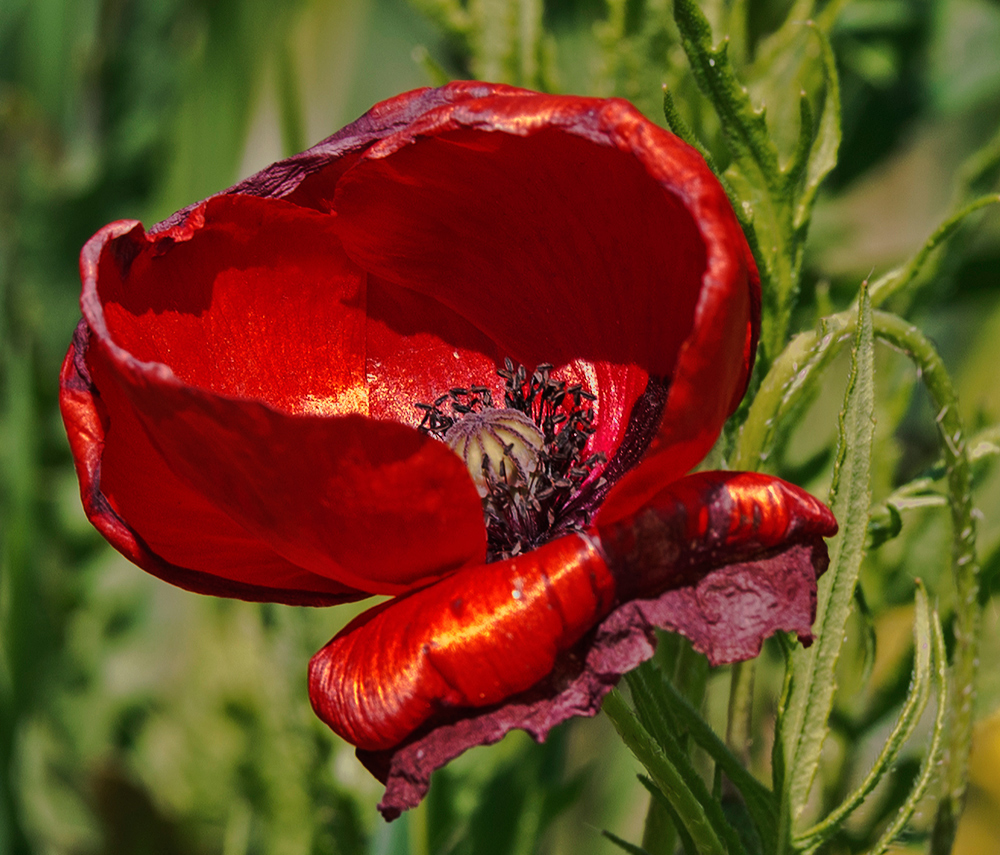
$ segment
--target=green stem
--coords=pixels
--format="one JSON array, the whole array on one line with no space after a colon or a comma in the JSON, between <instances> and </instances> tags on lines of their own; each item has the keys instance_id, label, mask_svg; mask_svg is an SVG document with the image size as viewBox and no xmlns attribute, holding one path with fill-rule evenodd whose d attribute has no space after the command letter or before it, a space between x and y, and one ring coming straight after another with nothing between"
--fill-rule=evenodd
<instances>
[{"instance_id":1,"label":"green stem","mask_svg":"<svg viewBox=\"0 0 1000 855\"><path fill-rule=\"evenodd\" d=\"M734 663L731 667L731 683L727 722L726 743L731 752L742 761L745 766L749 765L751 739L752 739L752 715L754 686L756 670L756 660Z\"/></svg>"},{"instance_id":2,"label":"green stem","mask_svg":"<svg viewBox=\"0 0 1000 855\"><path fill-rule=\"evenodd\" d=\"M941 439L947 473L953 532L952 563L956 593L953 658L949 699L949 749L943 760L942 776L944 791L938 809L932 841L931 855L946 855L950 852L964 800L973 726L973 704L981 620L979 601L979 570L976 554L976 529L971 493L971 477L963 423L958 410L957 397L946 368L933 345L920 330L897 316L879 312L874 315L877 336L906 353L916 364L937 412L936 421Z\"/></svg>"}]
</instances>

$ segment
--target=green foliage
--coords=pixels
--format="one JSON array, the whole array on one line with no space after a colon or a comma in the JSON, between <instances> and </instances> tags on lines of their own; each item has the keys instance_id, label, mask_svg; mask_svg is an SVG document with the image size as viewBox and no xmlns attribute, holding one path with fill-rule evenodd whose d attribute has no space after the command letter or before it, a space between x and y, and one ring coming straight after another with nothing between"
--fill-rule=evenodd
<instances>
[{"instance_id":1,"label":"green foliage","mask_svg":"<svg viewBox=\"0 0 1000 855\"><path fill-rule=\"evenodd\" d=\"M793 831L807 803L827 732L827 724L837 684L836 671L864 552L871 500L871 467L875 404L874 371L874 334L868 289L863 286L849 378L840 423L838 449L833 473L829 504L841 528L831 547L830 568L820 581L815 627L817 640L810 648L791 651L788 688L779 710L775 748L775 790L782 795L783 834Z\"/></svg>"}]
</instances>

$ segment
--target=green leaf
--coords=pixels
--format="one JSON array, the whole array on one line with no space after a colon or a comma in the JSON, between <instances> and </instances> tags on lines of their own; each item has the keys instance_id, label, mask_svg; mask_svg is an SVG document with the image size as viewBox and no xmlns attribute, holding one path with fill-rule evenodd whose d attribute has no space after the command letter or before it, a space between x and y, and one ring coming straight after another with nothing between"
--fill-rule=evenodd
<instances>
[{"instance_id":1,"label":"green leaf","mask_svg":"<svg viewBox=\"0 0 1000 855\"><path fill-rule=\"evenodd\" d=\"M934 689L937 695L937 705L930 746L922 762L918 779L895 817L871 850L870 855L884 855L912 817L938 771L943 751L949 700L947 677L947 659L943 635L938 615L935 610L931 615L931 634Z\"/></svg>"},{"instance_id":2,"label":"green leaf","mask_svg":"<svg viewBox=\"0 0 1000 855\"><path fill-rule=\"evenodd\" d=\"M914 626L914 648L915 652L913 674L910 690L895 725L868 774L859 786L835 809L826 816L822 821L795 838L795 845L810 854L831 837L876 787L895 762L903 746L913 733L930 697L933 677L933 647L934 643L931 614L927 596L923 584L918 581L916 595L916 610Z\"/></svg>"},{"instance_id":3,"label":"green leaf","mask_svg":"<svg viewBox=\"0 0 1000 855\"><path fill-rule=\"evenodd\" d=\"M704 801L692 789L693 780L687 779L675 763L676 757L669 757L650 735L626 703L618 690L612 690L605 699L603 709L627 746L645 767L658 788L663 794L681 820L695 846L697 855L732 855L740 849L734 850L724 845L718 833L725 833L725 823L719 819L721 808L715 803L719 816L709 818ZM695 773L695 778L700 782L703 796L708 790Z\"/></svg>"},{"instance_id":4,"label":"green leaf","mask_svg":"<svg viewBox=\"0 0 1000 855\"><path fill-rule=\"evenodd\" d=\"M666 756L674 764L686 785L701 803L708 817L720 830L720 835L732 855L744 851L738 836L731 824L725 821L725 815L719 802L709 791L705 783L692 764L678 724L669 713L666 697L667 682L650 664L644 664L626 676L640 722L646 727Z\"/></svg>"},{"instance_id":5,"label":"green leaf","mask_svg":"<svg viewBox=\"0 0 1000 855\"><path fill-rule=\"evenodd\" d=\"M782 826L790 831L806 803L818 767L821 750L828 731L828 720L836 687L836 670L864 551L871 500L872 443L874 436L874 333L870 300L866 286L862 286L858 323L844 407L840 419L840 437L829 504L840 524L840 533L832 545L830 568L819 583L815 644L808 649L795 649L791 655L792 679L782 729L783 766L788 776L775 784L781 794Z\"/></svg>"},{"instance_id":6,"label":"green leaf","mask_svg":"<svg viewBox=\"0 0 1000 855\"><path fill-rule=\"evenodd\" d=\"M763 186L773 189L778 189L779 171L777 151L769 135L764 110L754 110L747 90L737 79L728 57L726 39L717 49L712 46L711 26L694 0L674 0L674 17L681 34L682 45L687 55L698 86L715 107L734 158L745 172L759 175Z\"/></svg>"},{"instance_id":7,"label":"green leaf","mask_svg":"<svg viewBox=\"0 0 1000 855\"><path fill-rule=\"evenodd\" d=\"M663 686L667 682L659 671L650 662L645 662L625 676L639 720L661 748L669 754L668 746L676 743L684 736L679 723L673 716L665 701Z\"/></svg>"},{"instance_id":8,"label":"green leaf","mask_svg":"<svg viewBox=\"0 0 1000 855\"><path fill-rule=\"evenodd\" d=\"M681 728L689 734L693 741L711 757L742 795L763 843L765 851L772 851L776 835L777 813L773 794L745 768L708 724L670 682L663 678L664 697L673 717Z\"/></svg>"},{"instance_id":9,"label":"green leaf","mask_svg":"<svg viewBox=\"0 0 1000 855\"><path fill-rule=\"evenodd\" d=\"M835 57L828 38L817 26L810 24L810 29L820 43L825 86L819 116L819 123L804 165L804 184L798 200L792 226L797 230L807 228L818 189L826 175L836 166L841 138L841 110L839 84Z\"/></svg>"}]
</instances>

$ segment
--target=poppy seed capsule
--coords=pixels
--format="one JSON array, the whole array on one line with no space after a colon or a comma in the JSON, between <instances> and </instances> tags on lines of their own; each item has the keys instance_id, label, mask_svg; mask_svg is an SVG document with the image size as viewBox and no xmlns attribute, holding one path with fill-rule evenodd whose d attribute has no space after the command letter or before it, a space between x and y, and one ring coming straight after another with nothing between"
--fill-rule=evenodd
<instances>
[{"instance_id":1,"label":"poppy seed capsule","mask_svg":"<svg viewBox=\"0 0 1000 855\"><path fill-rule=\"evenodd\" d=\"M504 480L509 485L526 484L531 473L535 470L544 442L543 432L528 416L518 410L488 408L481 411L467 413L450 427L444 435L444 442L463 459L481 497L488 494L488 481Z\"/></svg>"}]
</instances>

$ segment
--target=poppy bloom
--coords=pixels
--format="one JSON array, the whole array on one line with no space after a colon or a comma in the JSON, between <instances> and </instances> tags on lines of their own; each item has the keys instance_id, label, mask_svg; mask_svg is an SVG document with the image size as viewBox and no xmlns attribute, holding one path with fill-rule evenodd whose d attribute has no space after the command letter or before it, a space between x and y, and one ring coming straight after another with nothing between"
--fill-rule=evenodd
<instances>
[{"instance_id":1,"label":"poppy bloom","mask_svg":"<svg viewBox=\"0 0 1000 855\"><path fill-rule=\"evenodd\" d=\"M493 742L515 726L541 737L569 715L593 715L617 677L652 654L656 627L684 632L714 664L752 657L767 634L786 629L808 643L817 584L836 525L824 505L786 482L753 473L686 473L705 456L746 390L758 336L760 296L756 269L726 197L698 154L621 101L543 95L494 84L456 83L394 97L316 146L146 230L136 221L113 222L90 239L81 255L83 315L61 375L61 405L89 519L118 550L148 572L191 591L258 601L327 606L379 593L393 597L352 622L312 659L309 688L315 710L388 786L382 810L389 817L420 800L432 770L471 745Z\"/></svg>"}]
</instances>

